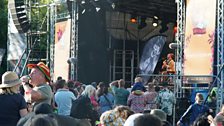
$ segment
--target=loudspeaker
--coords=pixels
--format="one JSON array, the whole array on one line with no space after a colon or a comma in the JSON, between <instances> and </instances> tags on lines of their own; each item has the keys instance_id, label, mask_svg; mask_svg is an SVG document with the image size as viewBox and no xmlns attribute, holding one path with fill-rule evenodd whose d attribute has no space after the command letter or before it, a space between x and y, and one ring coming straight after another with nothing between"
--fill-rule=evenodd
<instances>
[{"instance_id":1,"label":"loudspeaker","mask_svg":"<svg viewBox=\"0 0 224 126\"><path fill-rule=\"evenodd\" d=\"M30 24L26 14L27 14L26 7L25 3L24 5L24 0L9 0L8 2L8 6L10 10L13 21L19 33L24 33L28 31L30 27Z\"/></svg>"}]
</instances>

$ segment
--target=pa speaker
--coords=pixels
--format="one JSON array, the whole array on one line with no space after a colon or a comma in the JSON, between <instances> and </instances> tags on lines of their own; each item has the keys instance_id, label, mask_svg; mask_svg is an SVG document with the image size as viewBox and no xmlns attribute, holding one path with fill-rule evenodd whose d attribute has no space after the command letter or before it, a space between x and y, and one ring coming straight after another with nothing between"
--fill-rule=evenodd
<instances>
[{"instance_id":1,"label":"pa speaker","mask_svg":"<svg viewBox=\"0 0 224 126\"><path fill-rule=\"evenodd\" d=\"M24 0L9 0L8 2L8 6L10 10L13 21L19 33L25 33L29 30L30 26L30 24L26 14L27 14L26 7L25 3L24 5Z\"/></svg>"}]
</instances>

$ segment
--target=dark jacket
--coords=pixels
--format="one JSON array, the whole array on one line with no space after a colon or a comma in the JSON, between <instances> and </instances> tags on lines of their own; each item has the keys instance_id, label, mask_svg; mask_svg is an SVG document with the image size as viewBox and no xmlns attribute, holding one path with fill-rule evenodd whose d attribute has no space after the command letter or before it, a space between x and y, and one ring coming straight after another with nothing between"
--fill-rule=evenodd
<instances>
[{"instance_id":1,"label":"dark jacket","mask_svg":"<svg viewBox=\"0 0 224 126\"><path fill-rule=\"evenodd\" d=\"M187 120L187 117L189 117L189 123L190 125L193 124L193 123L196 119L198 117L201 115L203 115L207 113L209 113L209 108L206 106L202 104L202 105L196 103L194 104L189 106L189 108L187 110L180 119L180 121L182 124L186 124Z\"/></svg>"},{"instance_id":2,"label":"dark jacket","mask_svg":"<svg viewBox=\"0 0 224 126\"><path fill-rule=\"evenodd\" d=\"M142 83L143 82L138 82L134 84L132 90L131 88L131 92L135 91L136 90L140 90L144 92L146 91L146 89Z\"/></svg>"}]
</instances>

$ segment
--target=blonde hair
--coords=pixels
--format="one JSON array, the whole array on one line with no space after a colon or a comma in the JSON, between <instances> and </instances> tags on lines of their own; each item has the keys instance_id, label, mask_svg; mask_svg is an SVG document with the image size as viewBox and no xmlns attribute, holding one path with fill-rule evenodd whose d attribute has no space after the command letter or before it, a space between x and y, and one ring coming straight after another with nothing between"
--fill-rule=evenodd
<instances>
[{"instance_id":1,"label":"blonde hair","mask_svg":"<svg viewBox=\"0 0 224 126\"><path fill-rule=\"evenodd\" d=\"M142 82L142 78L140 77L136 77L135 79L135 83L140 82Z\"/></svg>"},{"instance_id":2,"label":"blonde hair","mask_svg":"<svg viewBox=\"0 0 224 126\"><path fill-rule=\"evenodd\" d=\"M197 93L196 95L196 99L200 100L204 100L203 95L201 93Z\"/></svg>"},{"instance_id":3,"label":"blonde hair","mask_svg":"<svg viewBox=\"0 0 224 126\"><path fill-rule=\"evenodd\" d=\"M133 112L128 106L118 105L120 106L116 106L114 109L115 113L116 113L125 120L131 115L134 114L134 110Z\"/></svg>"},{"instance_id":4,"label":"blonde hair","mask_svg":"<svg viewBox=\"0 0 224 126\"><path fill-rule=\"evenodd\" d=\"M0 94L8 94L12 95L13 94L17 94L18 92L18 86L20 85L16 85L16 86L4 88L0 89Z\"/></svg>"},{"instance_id":5,"label":"blonde hair","mask_svg":"<svg viewBox=\"0 0 224 126\"><path fill-rule=\"evenodd\" d=\"M92 86L92 85L88 85L84 88L86 89L82 92L82 95L85 95L89 97L90 98L93 94L94 96L94 94L96 91L95 87Z\"/></svg>"}]
</instances>

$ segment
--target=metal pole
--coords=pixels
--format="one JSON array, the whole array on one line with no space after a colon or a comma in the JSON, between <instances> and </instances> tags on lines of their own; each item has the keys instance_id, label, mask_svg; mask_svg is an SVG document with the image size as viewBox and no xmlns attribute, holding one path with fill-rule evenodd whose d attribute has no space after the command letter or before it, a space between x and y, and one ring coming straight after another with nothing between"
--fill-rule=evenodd
<instances>
[{"instance_id":1,"label":"metal pole","mask_svg":"<svg viewBox=\"0 0 224 126\"><path fill-rule=\"evenodd\" d=\"M125 78L126 72L126 61L125 63L126 59L126 56L125 58L126 52L125 53L126 47L126 39L125 41L126 37L126 20L125 19L126 15L124 12L124 23L123 21L124 25L124 31L123 44L122 58L122 76L124 80L126 80L126 76Z\"/></svg>"}]
</instances>

